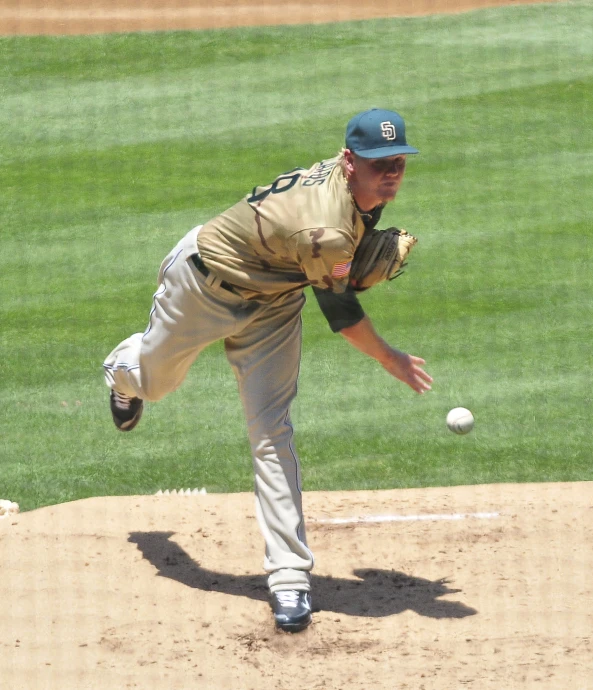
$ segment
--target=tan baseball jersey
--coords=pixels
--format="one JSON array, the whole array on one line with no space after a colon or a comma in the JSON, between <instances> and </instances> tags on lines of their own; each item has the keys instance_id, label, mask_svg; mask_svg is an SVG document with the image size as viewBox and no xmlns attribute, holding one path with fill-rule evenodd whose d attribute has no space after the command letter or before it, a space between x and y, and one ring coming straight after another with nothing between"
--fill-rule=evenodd
<instances>
[{"instance_id":1,"label":"tan baseball jersey","mask_svg":"<svg viewBox=\"0 0 593 690\"><path fill-rule=\"evenodd\" d=\"M207 267L219 277L237 287L244 298L271 301L283 293L289 293L309 285L342 294L347 288L351 262L365 229L362 218L355 205L337 157L314 164L310 169L296 169L279 176L270 185L254 188L252 193L204 225L198 236L199 253Z\"/></svg>"}]
</instances>

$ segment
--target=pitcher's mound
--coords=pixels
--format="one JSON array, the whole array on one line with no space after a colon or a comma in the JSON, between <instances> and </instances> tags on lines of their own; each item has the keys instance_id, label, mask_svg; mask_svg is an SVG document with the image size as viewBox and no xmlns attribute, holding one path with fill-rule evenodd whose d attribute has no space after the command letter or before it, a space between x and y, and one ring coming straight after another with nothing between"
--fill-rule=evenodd
<instances>
[{"instance_id":1,"label":"pitcher's mound","mask_svg":"<svg viewBox=\"0 0 593 690\"><path fill-rule=\"evenodd\" d=\"M591 688L593 609L593 483L486 486L349 493L310 493L304 495L310 545L317 558L313 580L314 624L295 636L274 631L262 566L264 545L254 518L254 500L250 494L105 498L84 500L22 514L0 523L0 550L2 554L0 668L3 687L65 690L139 688L145 690L254 689L442 690L519 688L523 689Z\"/></svg>"}]
</instances>

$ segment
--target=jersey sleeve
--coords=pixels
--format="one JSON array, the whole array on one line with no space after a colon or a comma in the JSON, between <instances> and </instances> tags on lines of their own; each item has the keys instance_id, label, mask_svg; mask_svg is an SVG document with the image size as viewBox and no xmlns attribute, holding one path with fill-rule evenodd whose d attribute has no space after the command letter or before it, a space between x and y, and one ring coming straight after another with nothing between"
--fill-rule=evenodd
<instances>
[{"instance_id":1,"label":"jersey sleeve","mask_svg":"<svg viewBox=\"0 0 593 690\"><path fill-rule=\"evenodd\" d=\"M339 294L329 290L324 290L314 287L312 289L321 310L328 322L331 329L334 333L338 332L347 327L355 325L364 318L365 313L352 286L349 285L343 293Z\"/></svg>"},{"instance_id":2,"label":"jersey sleeve","mask_svg":"<svg viewBox=\"0 0 593 690\"><path fill-rule=\"evenodd\" d=\"M339 228L323 227L304 230L298 233L296 240L297 244L297 255L300 266L312 286L321 290L327 290L337 293L344 293L349 285L349 278L352 261L356 247L354 239L348 232Z\"/></svg>"}]
</instances>

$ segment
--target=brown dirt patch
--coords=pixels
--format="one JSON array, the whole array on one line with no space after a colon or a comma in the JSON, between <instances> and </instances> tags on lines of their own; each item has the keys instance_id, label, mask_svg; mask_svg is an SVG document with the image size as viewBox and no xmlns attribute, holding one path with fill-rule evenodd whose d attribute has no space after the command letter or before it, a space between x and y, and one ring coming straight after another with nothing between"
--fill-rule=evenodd
<instances>
[{"instance_id":1,"label":"brown dirt patch","mask_svg":"<svg viewBox=\"0 0 593 690\"><path fill-rule=\"evenodd\" d=\"M593 483L488 486L304 495L310 544L317 557L313 587L315 612L313 626L296 636L274 631L262 568L263 546L255 518L252 494L97 498L37 510L0 522L0 550L2 554L0 667L3 688L98 690L126 688L189 690L229 688L245 690L370 690L440 690L520 688L524 690L591 689L593 648ZM406 516L478 513L498 513L498 517L328 524L323 519L369 515Z\"/></svg>"},{"instance_id":2,"label":"brown dirt patch","mask_svg":"<svg viewBox=\"0 0 593 690\"><path fill-rule=\"evenodd\" d=\"M0 0L0 34L75 34L155 30L200 29L240 26L317 23L399 16L414 16L438 13L455 13L474 9L513 4L530 4L540 0L435 0L374 0L370 3L356 0L332 0L293 2L281 2L275 0L154 0L96 0L91 3L78 0Z\"/></svg>"}]
</instances>

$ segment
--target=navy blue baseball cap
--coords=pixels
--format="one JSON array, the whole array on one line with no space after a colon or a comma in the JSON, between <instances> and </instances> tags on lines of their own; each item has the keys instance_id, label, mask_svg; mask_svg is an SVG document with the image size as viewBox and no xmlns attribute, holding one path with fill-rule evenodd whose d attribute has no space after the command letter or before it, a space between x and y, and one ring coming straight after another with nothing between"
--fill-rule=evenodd
<instances>
[{"instance_id":1,"label":"navy blue baseball cap","mask_svg":"<svg viewBox=\"0 0 593 690\"><path fill-rule=\"evenodd\" d=\"M377 158L393 156L401 154L418 154L418 150L408 145L406 140L404 119L397 112L374 108L355 115L347 124L345 146L362 158Z\"/></svg>"}]
</instances>

